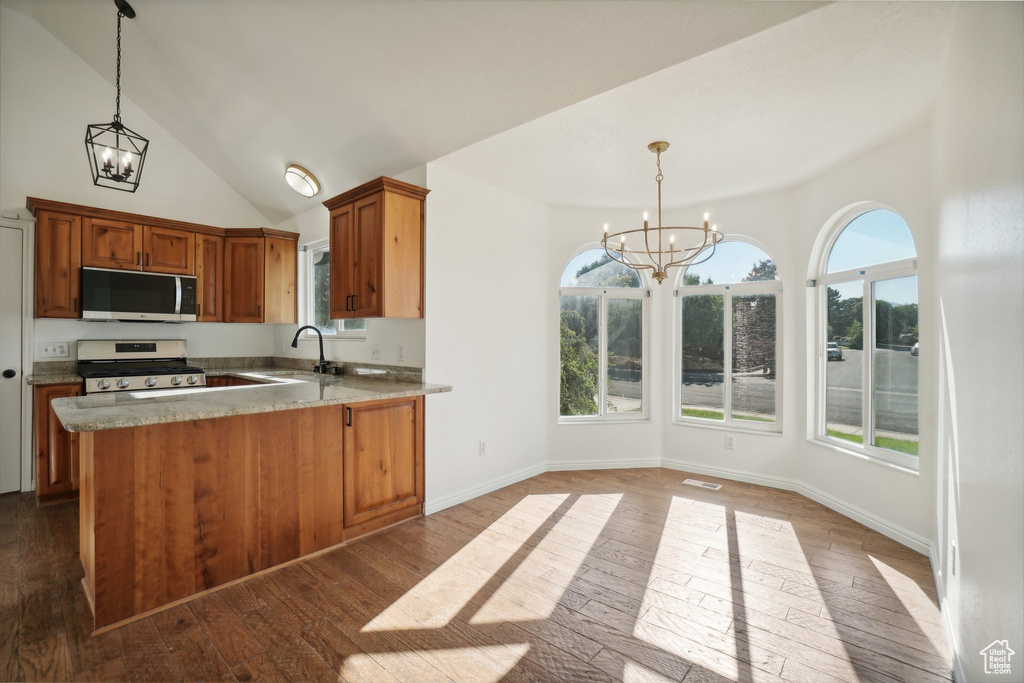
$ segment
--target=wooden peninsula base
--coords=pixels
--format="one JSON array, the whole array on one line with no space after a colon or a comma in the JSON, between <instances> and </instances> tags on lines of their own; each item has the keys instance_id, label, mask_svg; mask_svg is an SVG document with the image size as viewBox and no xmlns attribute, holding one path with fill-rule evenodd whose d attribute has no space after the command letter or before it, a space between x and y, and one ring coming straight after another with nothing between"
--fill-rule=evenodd
<instances>
[{"instance_id":1,"label":"wooden peninsula base","mask_svg":"<svg viewBox=\"0 0 1024 683\"><path fill-rule=\"evenodd\" d=\"M424 489L423 428L423 396L411 397L80 433L80 540L86 587L94 607L94 628L102 629L196 594L293 560L422 513Z\"/></svg>"}]
</instances>

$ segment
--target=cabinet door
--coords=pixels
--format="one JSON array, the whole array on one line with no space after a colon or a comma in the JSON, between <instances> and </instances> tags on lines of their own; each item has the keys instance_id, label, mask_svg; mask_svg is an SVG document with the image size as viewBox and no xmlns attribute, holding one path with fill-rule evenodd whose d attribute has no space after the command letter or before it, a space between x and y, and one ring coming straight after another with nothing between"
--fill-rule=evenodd
<instances>
[{"instance_id":1,"label":"cabinet door","mask_svg":"<svg viewBox=\"0 0 1024 683\"><path fill-rule=\"evenodd\" d=\"M226 292L224 300L225 306L225 322L263 322L264 276L264 237L225 237L225 246L224 284Z\"/></svg>"},{"instance_id":2,"label":"cabinet door","mask_svg":"<svg viewBox=\"0 0 1024 683\"><path fill-rule=\"evenodd\" d=\"M344 487L344 524L347 529L396 512L421 505L423 500L423 397L410 397L399 399L346 405L346 423L343 431Z\"/></svg>"},{"instance_id":3,"label":"cabinet door","mask_svg":"<svg viewBox=\"0 0 1024 683\"><path fill-rule=\"evenodd\" d=\"M264 260L263 321L267 323L292 324L297 323L297 242L289 239L265 237Z\"/></svg>"},{"instance_id":4,"label":"cabinet door","mask_svg":"<svg viewBox=\"0 0 1024 683\"><path fill-rule=\"evenodd\" d=\"M224 238L217 235L197 234L195 248L195 268L197 280L197 321L212 322L224 320L223 302L224 280Z\"/></svg>"},{"instance_id":5,"label":"cabinet door","mask_svg":"<svg viewBox=\"0 0 1024 683\"><path fill-rule=\"evenodd\" d=\"M179 230L159 227L143 226L143 250L144 254L143 269L152 272L187 275L193 275L195 271L194 264L195 246L195 233Z\"/></svg>"},{"instance_id":6,"label":"cabinet door","mask_svg":"<svg viewBox=\"0 0 1024 683\"><path fill-rule=\"evenodd\" d=\"M382 239L383 195L379 193L354 203L354 227L350 260L352 267L352 288L351 292L354 296L351 317L357 318L382 316L382 277L383 273L382 252L383 243Z\"/></svg>"},{"instance_id":7,"label":"cabinet door","mask_svg":"<svg viewBox=\"0 0 1024 683\"><path fill-rule=\"evenodd\" d=\"M68 318L81 318L80 306L81 230L81 216L41 210L37 212L35 246L35 279L35 317Z\"/></svg>"},{"instance_id":8,"label":"cabinet door","mask_svg":"<svg viewBox=\"0 0 1024 683\"><path fill-rule=\"evenodd\" d=\"M68 493L78 488L77 435L66 431L54 412L50 403L53 399L82 395L81 384L36 386L34 396L34 423L36 458L36 479L37 495L42 497Z\"/></svg>"},{"instance_id":9,"label":"cabinet door","mask_svg":"<svg viewBox=\"0 0 1024 683\"><path fill-rule=\"evenodd\" d=\"M330 319L352 318L352 271L350 256L352 248L353 216L353 205L349 204L331 212L331 219L329 239L330 250L329 279Z\"/></svg>"},{"instance_id":10,"label":"cabinet door","mask_svg":"<svg viewBox=\"0 0 1024 683\"><path fill-rule=\"evenodd\" d=\"M127 222L85 217L82 223L82 265L86 267L95 267L113 269L142 270L142 226Z\"/></svg>"}]
</instances>

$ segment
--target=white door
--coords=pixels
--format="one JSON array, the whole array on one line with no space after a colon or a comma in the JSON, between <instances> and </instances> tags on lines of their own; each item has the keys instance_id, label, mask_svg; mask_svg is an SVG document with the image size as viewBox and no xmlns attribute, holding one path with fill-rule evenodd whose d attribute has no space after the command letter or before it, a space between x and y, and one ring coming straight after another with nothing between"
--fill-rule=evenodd
<instances>
[{"instance_id":1,"label":"white door","mask_svg":"<svg viewBox=\"0 0 1024 683\"><path fill-rule=\"evenodd\" d=\"M22 385L24 380L22 370L23 319L22 314L23 279L22 266L24 230L0 226L0 494L21 489L22 435Z\"/></svg>"}]
</instances>

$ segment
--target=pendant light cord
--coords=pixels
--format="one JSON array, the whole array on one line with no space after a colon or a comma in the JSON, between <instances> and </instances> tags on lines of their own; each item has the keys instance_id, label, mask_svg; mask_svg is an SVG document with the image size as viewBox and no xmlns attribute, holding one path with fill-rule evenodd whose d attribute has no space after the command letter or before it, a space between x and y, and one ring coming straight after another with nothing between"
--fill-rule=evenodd
<instances>
[{"instance_id":1,"label":"pendant light cord","mask_svg":"<svg viewBox=\"0 0 1024 683\"><path fill-rule=\"evenodd\" d=\"M125 13L119 11L117 17L117 56L116 79L116 108L115 121L119 123L121 119L120 114L120 108L121 90L120 86L121 72L121 20Z\"/></svg>"}]
</instances>

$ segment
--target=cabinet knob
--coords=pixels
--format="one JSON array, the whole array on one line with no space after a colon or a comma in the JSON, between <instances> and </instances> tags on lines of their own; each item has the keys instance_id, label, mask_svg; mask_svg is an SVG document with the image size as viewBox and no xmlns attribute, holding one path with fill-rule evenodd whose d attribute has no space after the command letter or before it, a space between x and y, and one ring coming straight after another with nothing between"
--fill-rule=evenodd
<instances>
[{"instance_id":1,"label":"cabinet knob","mask_svg":"<svg viewBox=\"0 0 1024 683\"><path fill-rule=\"evenodd\" d=\"M15 377L17 373L14 369L7 369L2 372L3 377L9 379Z\"/></svg>"}]
</instances>

